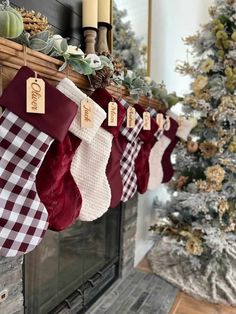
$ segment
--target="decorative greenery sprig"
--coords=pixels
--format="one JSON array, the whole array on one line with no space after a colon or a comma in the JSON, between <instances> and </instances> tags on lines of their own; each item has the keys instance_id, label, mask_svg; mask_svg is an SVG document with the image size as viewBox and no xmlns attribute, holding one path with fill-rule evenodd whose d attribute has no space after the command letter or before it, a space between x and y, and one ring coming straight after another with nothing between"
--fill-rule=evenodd
<instances>
[{"instance_id":1,"label":"decorative greenery sprig","mask_svg":"<svg viewBox=\"0 0 236 314\"><path fill-rule=\"evenodd\" d=\"M129 91L130 95L137 101L140 96L143 95L150 98L156 99L160 101L164 104L166 108L170 108L183 99L179 97L174 92L169 95L164 82L158 84L149 77L143 77L138 75L134 72L130 70L125 70L122 74L118 76L114 76L114 81L118 84L125 86Z\"/></svg>"},{"instance_id":2,"label":"decorative greenery sprig","mask_svg":"<svg viewBox=\"0 0 236 314\"><path fill-rule=\"evenodd\" d=\"M92 76L96 76L97 72L101 70L105 67L110 69L112 74L114 71L114 67L112 61L107 57L103 55L89 54L86 56L82 50L79 47L68 44L68 40L57 34L53 35L51 30L44 30L33 35L25 29L22 34L17 38L13 39L15 41L32 49L59 59L63 61L63 63L59 69L59 71L63 71L68 65L76 72L83 75ZM168 93L164 83L158 84L149 78L141 76L130 70L124 70L122 74L118 76L115 75L111 78L116 84L125 86L128 90L131 96L137 101L140 95L144 95L150 98L157 99L165 104L166 108L168 108L176 104L180 99L175 93L169 94Z\"/></svg>"}]
</instances>

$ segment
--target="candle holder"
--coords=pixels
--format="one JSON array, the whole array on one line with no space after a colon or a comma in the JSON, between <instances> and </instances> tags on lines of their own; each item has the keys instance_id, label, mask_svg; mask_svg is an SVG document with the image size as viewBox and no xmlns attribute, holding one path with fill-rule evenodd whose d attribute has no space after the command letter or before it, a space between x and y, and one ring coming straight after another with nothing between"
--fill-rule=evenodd
<instances>
[{"instance_id":1,"label":"candle holder","mask_svg":"<svg viewBox=\"0 0 236 314\"><path fill-rule=\"evenodd\" d=\"M83 31L85 40L85 54L95 54L95 47L97 35L97 29L92 27L86 27L82 29L84 30Z\"/></svg>"},{"instance_id":2,"label":"candle holder","mask_svg":"<svg viewBox=\"0 0 236 314\"><path fill-rule=\"evenodd\" d=\"M98 53L109 52L108 43L108 31L112 29L112 25L108 23L104 22L99 22L98 25L98 29L99 33L98 38Z\"/></svg>"}]
</instances>

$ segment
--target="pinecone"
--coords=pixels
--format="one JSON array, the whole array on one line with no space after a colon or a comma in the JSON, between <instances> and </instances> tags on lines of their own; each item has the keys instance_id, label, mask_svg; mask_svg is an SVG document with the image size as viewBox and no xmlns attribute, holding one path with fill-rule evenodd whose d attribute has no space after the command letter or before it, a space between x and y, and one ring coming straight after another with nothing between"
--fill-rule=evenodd
<instances>
[{"instance_id":1,"label":"pinecone","mask_svg":"<svg viewBox=\"0 0 236 314\"><path fill-rule=\"evenodd\" d=\"M121 75L121 74L124 70L125 66L124 68L124 62L119 58L114 58L113 62L114 70L114 74L117 76Z\"/></svg>"},{"instance_id":2,"label":"pinecone","mask_svg":"<svg viewBox=\"0 0 236 314\"><path fill-rule=\"evenodd\" d=\"M51 31L51 25L49 25L47 17L43 16L41 13L38 12L37 14L34 10L28 11L23 8L18 9L18 10L22 16L24 24L24 28L26 32L30 33L31 37L32 36L40 32L47 30Z\"/></svg>"},{"instance_id":3,"label":"pinecone","mask_svg":"<svg viewBox=\"0 0 236 314\"><path fill-rule=\"evenodd\" d=\"M112 61L113 61L113 57L111 53L108 51L105 51L97 53L98 56L102 55L106 57Z\"/></svg>"},{"instance_id":4,"label":"pinecone","mask_svg":"<svg viewBox=\"0 0 236 314\"><path fill-rule=\"evenodd\" d=\"M109 86L111 82L111 78L113 74L113 72L110 68L105 66L103 69L96 71L96 75L92 75L90 76L90 80L91 84L94 89L97 89L101 87L103 88Z\"/></svg>"}]
</instances>

